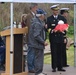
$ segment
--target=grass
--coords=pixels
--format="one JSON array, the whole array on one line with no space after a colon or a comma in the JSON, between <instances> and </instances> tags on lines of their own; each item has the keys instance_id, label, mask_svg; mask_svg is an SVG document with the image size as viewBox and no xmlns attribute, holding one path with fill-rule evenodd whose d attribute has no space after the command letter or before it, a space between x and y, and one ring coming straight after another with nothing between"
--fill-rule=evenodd
<instances>
[{"instance_id":1,"label":"grass","mask_svg":"<svg viewBox=\"0 0 76 75\"><path fill-rule=\"evenodd\" d=\"M74 49L73 44L72 47L71 45L67 51L67 62L70 66L74 66ZM47 64L51 64L51 54L47 54L49 55L45 55L44 58L44 63Z\"/></svg>"},{"instance_id":2,"label":"grass","mask_svg":"<svg viewBox=\"0 0 76 75\"><path fill-rule=\"evenodd\" d=\"M74 34L74 26L73 25L71 26L70 24L68 31L67 32L67 36L71 38L75 37L73 36Z\"/></svg>"},{"instance_id":3,"label":"grass","mask_svg":"<svg viewBox=\"0 0 76 75\"><path fill-rule=\"evenodd\" d=\"M74 66L74 49L73 44L69 49L68 51L67 49L67 63L71 65L72 66Z\"/></svg>"}]
</instances>

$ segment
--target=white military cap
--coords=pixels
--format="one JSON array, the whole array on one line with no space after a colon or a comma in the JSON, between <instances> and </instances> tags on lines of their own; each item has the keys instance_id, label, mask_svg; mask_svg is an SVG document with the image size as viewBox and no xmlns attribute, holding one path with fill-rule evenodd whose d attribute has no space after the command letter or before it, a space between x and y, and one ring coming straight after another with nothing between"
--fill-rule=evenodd
<instances>
[{"instance_id":1,"label":"white military cap","mask_svg":"<svg viewBox=\"0 0 76 75\"><path fill-rule=\"evenodd\" d=\"M68 11L70 9L68 8L62 8L59 10L63 10Z\"/></svg>"},{"instance_id":2,"label":"white military cap","mask_svg":"<svg viewBox=\"0 0 76 75\"><path fill-rule=\"evenodd\" d=\"M61 8L60 11L61 15L62 14L65 12L69 13L69 8Z\"/></svg>"},{"instance_id":3,"label":"white military cap","mask_svg":"<svg viewBox=\"0 0 76 75\"><path fill-rule=\"evenodd\" d=\"M59 10L59 4L57 4L50 7L52 10Z\"/></svg>"}]
</instances>

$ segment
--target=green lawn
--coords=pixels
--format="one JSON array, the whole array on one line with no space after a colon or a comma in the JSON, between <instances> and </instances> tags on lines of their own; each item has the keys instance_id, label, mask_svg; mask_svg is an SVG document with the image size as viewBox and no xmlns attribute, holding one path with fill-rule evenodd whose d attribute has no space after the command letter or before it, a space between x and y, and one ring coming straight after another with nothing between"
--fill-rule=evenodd
<instances>
[{"instance_id":1,"label":"green lawn","mask_svg":"<svg viewBox=\"0 0 76 75\"><path fill-rule=\"evenodd\" d=\"M74 66L74 49L73 44L72 47L71 45L67 51L67 61L70 66ZM51 55L49 54L47 55L45 55L44 58L44 63L47 64L51 64Z\"/></svg>"}]
</instances>

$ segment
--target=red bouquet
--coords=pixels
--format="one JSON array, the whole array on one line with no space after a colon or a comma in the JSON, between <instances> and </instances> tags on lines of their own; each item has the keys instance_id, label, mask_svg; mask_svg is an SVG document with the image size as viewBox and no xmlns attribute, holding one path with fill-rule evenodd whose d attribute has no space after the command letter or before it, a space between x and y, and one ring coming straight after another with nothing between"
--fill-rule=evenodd
<instances>
[{"instance_id":1,"label":"red bouquet","mask_svg":"<svg viewBox=\"0 0 76 75\"><path fill-rule=\"evenodd\" d=\"M54 29L55 31L59 31L62 32L66 30L67 32L69 25L68 24L64 24L64 23L61 19L58 23L58 24Z\"/></svg>"}]
</instances>

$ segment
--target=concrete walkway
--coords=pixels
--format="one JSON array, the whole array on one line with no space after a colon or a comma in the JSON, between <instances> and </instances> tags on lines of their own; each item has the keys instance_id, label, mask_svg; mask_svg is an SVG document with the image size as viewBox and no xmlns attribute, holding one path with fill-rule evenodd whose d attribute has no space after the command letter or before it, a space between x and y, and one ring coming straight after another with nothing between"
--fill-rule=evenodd
<instances>
[{"instance_id":1,"label":"concrete walkway","mask_svg":"<svg viewBox=\"0 0 76 75\"><path fill-rule=\"evenodd\" d=\"M48 65L44 64L43 73L46 73L48 75L76 75L76 67L72 67L72 66L65 68L66 72L62 72L58 71L56 72L52 72L51 65ZM28 75L36 75L33 73L28 73ZM1 75L1 73L5 72L4 71L0 71L0 74ZM27 65L26 68L26 73L28 70L27 69Z\"/></svg>"},{"instance_id":2,"label":"concrete walkway","mask_svg":"<svg viewBox=\"0 0 76 75\"><path fill-rule=\"evenodd\" d=\"M46 73L48 75L76 75L76 67L69 67L65 68L66 72L62 72L58 71L56 72L52 72L51 65L44 65L43 73ZM30 73L27 75L36 75L34 73Z\"/></svg>"},{"instance_id":3,"label":"concrete walkway","mask_svg":"<svg viewBox=\"0 0 76 75\"><path fill-rule=\"evenodd\" d=\"M76 75L76 67L71 67L63 68L67 71L66 72L62 72L58 71L54 73L53 71L52 73L52 70L51 65L44 65L44 70L42 71L47 73L47 75Z\"/></svg>"}]
</instances>

